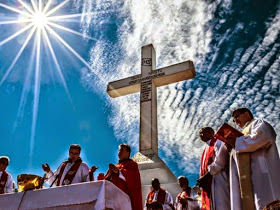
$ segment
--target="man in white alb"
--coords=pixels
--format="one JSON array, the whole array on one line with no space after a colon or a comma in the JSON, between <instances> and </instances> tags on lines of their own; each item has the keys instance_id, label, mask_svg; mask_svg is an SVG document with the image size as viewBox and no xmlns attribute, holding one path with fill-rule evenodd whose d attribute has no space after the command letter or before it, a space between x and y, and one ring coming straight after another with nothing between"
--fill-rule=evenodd
<instances>
[{"instance_id":1,"label":"man in white alb","mask_svg":"<svg viewBox=\"0 0 280 210\"><path fill-rule=\"evenodd\" d=\"M12 176L7 172L6 171L7 166L8 166L10 161L9 157L5 156L1 156L0 159L0 194L11 193L13 192L13 183Z\"/></svg>"},{"instance_id":2,"label":"man in white alb","mask_svg":"<svg viewBox=\"0 0 280 210\"><path fill-rule=\"evenodd\" d=\"M154 178L151 183L152 185L152 189L148 194L145 201L145 210L161 209L166 210L171 210L173 205L173 199L170 193L164 189L160 187L160 183L158 179L156 178Z\"/></svg>"},{"instance_id":3,"label":"man in white alb","mask_svg":"<svg viewBox=\"0 0 280 210\"><path fill-rule=\"evenodd\" d=\"M261 209L270 202L280 198L280 181L279 177L280 171L280 162L279 155L275 141L276 141L276 133L272 126L267 122L262 119L254 119L254 118L250 110L246 108L239 108L232 112L233 120L243 131L244 136L234 138L235 142L233 149L238 153L249 153L250 157L250 162L251 174L251 178L254 203L256 209ZM230 174L231 180L230 179L231 201L232 209L237 210L242 209L239 180L240 182L239 174L240 170L236 161L236 154L231 156Z\"/></svg>"},{"instance_id":4,"label":"man in white alb","mask_svg":"<svg viewBox=\"0 0 280 210\"><path fill-rule=\"evenodd\" d=\"M199 133L201 140L207 144L205 148L201 158L200 179L198 179L198 183L203 186L202 196L206 196L210 198L202 198L202 210L212 209L215 210L226 210L230 209L230 202L229 179L229 173L228 168L229 164L229 156L228 151L224 143L218 139L215 138L214 134L215 134L214 130L210 127L205 127L200 129ZM208 194L203 192L209 192ZM209 199L209 201L206 200Z\"/></svg>"},{"instance_id":5,"label":"man in white alb","mask_svg":"<svg viewBox=\"0 0 280 210\"><path fill-rule=\"evenodd\" d=\"M69 156L68 160L63 162L55 172L52 172L48 164L42 164L42 168L46 173L46 179L47 179L46 183L50 184L52 187L53 183L56 186L70 185L71 184L85 182L90 181L89 178L89 169L88 165L81 160L80 155L81 149L80 145L74 144L72 144L69 149Z\"/></svg>"}]
</instances>

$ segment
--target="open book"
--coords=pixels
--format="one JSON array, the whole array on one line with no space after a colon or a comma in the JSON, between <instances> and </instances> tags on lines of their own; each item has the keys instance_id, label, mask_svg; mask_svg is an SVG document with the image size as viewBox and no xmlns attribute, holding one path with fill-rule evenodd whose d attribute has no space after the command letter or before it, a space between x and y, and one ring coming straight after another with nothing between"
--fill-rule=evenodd
<instances>
[{"instance_id":1,"label":"open book","mask_svg":"<svg viewBox=\"0 0 280 210\"><path fill-rule=\"evenodd\" d=\"M224 142L225 143L233 144L231 143L233 142L229 142L228 139L227 141L228 137L238 137L243 136L243 133L242 133L233 127L228 124L229 123L224 123L218 130L216 134L215 135L216 138ZM235 145L235 142L234 143Z\"/></svg>"}]
</instances>

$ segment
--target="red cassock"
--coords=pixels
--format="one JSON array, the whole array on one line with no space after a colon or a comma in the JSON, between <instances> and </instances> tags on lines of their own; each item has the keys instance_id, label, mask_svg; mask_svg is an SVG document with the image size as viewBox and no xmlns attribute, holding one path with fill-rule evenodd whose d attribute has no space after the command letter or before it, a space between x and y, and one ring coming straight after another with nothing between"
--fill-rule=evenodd
<instances>
[{"instance_id":1,"label":"red cassock","mask_svg":"<svg viewBox=\"0 0 280 210\"><path fill-rule=\"evenodd\" d=\"M120 178L118 174L114 174L110 175L107 171L105 178L109 180L127 194L128 194L131 200L132 208L134 210L143 210L142 202L142 198L141 181L137 163L130 159L126 159L119 161L119 162L116 166L123 175L124 176L126 181Z\"/></svg>"}]
</instances>

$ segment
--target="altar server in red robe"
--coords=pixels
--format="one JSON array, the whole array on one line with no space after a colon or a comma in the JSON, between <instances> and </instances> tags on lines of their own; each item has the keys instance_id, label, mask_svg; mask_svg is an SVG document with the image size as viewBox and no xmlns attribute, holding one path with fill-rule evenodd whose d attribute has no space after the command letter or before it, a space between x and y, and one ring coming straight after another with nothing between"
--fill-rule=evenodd
<instances>
[{"instance_id":1,"label":"altar server in red robe","mask_svg":"<svg viewBox=\"0 0 280 210\"><path fill-rule=\"evenodd\" d=\"M89 169L88 165L81 160L80 155L81 149L80 145L74 144L72 144L69 149L69 156L68 160L63 162L55 172L52 172L52 171L47 163L46 164L42 164L42 168L46 173L46 179L47 179L46 183L50 184L52 186L53 184L57 186L68 185L76 183L78 183L90 181L89 176Z\"/></svg>"},{"instance_id":2,"label":"altar server in red robe","mask_svg":"<svg viewBox=\"0 0 280 210\"><path fill-rule=\"evenodd\" d=\"M115 165L113 164L109 164L109 169L106 174L105 179L110 181L127 194L128 194L131 200L132 208L134 210L143 210L142 199L141 181L137 163L130 159L131 147L127 144L120 144L119 147L118 155L119 159L119 163Z\"/></svg>"},{"instance_id":3,"label":"altar server in red robe","mask_svg":"<svg viewBox=\"0 0 280 210\"><path fill-rule=\"evenodd\" d=\"M1 156L0 159L0 194L8 193L12 193L13 191L13 182L12 177L7 171L6 173L6 169L9 164L9 157L5 156Z\"/></svg>"}]
</instances>

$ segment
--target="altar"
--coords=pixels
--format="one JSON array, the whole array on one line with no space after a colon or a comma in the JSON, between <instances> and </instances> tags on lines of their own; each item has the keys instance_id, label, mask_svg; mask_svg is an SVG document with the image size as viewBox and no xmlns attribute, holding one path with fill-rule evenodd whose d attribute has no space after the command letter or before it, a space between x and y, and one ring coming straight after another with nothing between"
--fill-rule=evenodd
<instances>
[{"instance_id":1,"label":"altar","mask_svg":"<svg viewBox=\"0 0 280 210\"><path fill-rule=\"evenodd\" d=\"M99 181L75 184L67 186L56 187L52 188L29 191L24 192L0 195L0 210L15 210L19 209L21 210L34 209L67 210L102 210L106 209L123 210L131 210L131 205L129 196L114 185L110 182L103 180L104 181Z\"/></svg>"}]
</instances>

